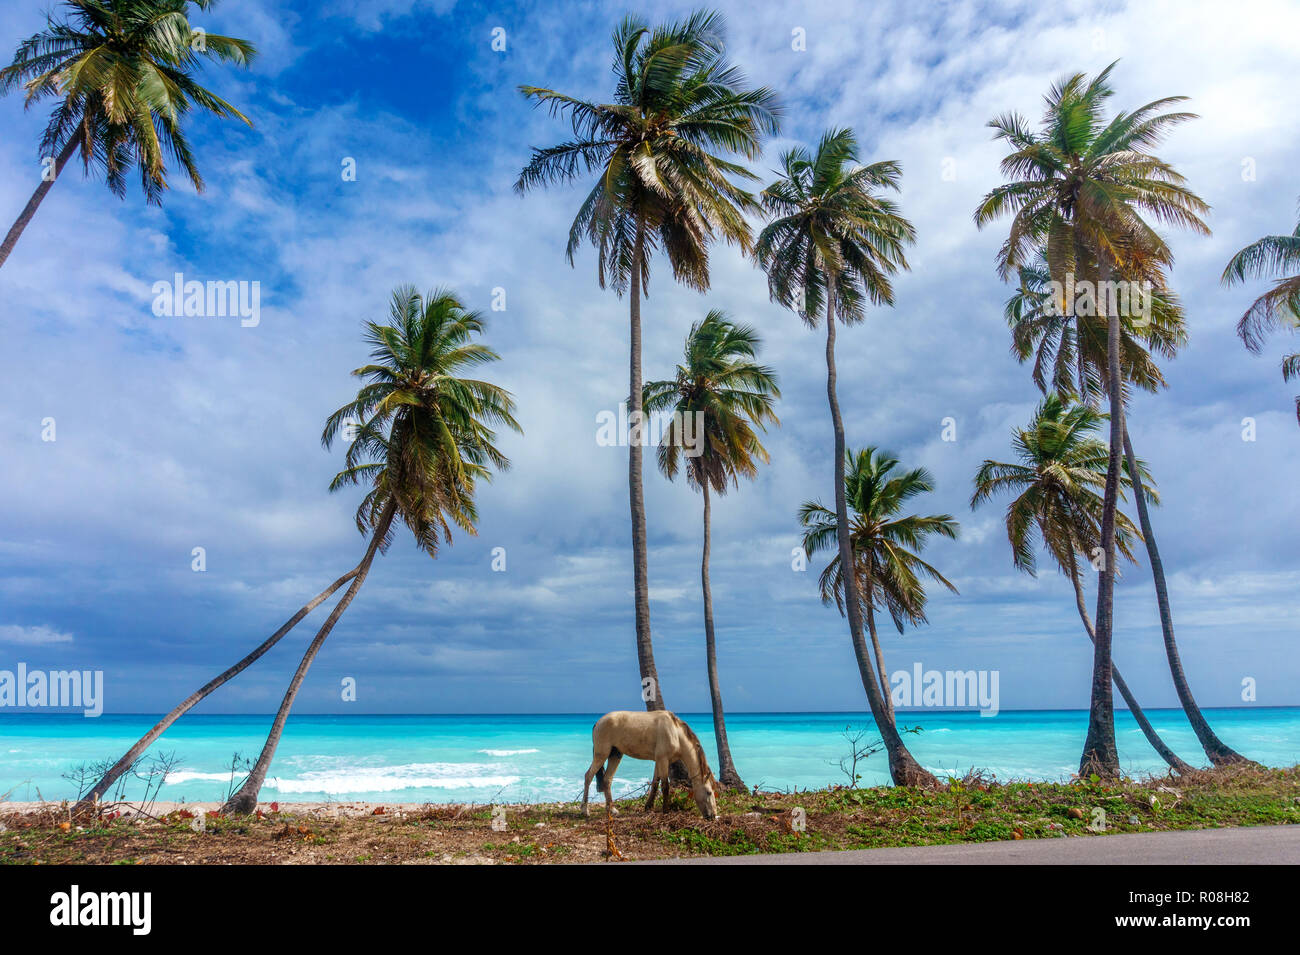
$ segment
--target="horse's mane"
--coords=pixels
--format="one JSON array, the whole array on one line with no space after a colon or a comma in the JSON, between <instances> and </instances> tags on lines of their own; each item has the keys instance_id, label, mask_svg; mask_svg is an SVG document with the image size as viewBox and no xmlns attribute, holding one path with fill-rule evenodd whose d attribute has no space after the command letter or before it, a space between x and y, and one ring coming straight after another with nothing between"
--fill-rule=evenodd
<instances>
[{"instance_id":1,"label":"horse's mane","mask_svg":"<svg viewBox=\"0 0 1300 955\"><path fill-rule=\"evenodd\" d=\"M669 713L673 720L685 733L694 748L704 778L710 780L714 778L707 761L703 747L693 730L674 713Z\"/></svg>"}]
</instances>

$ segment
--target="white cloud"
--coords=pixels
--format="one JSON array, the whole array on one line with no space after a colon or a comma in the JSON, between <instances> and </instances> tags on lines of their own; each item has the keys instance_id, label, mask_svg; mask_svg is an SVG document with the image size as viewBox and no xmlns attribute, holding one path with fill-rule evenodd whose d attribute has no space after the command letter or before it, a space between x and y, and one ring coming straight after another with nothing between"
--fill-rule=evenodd
<instances>
[{"instance_id":1,"label":"white cloud","mask_svg":"<svg viewBox=\"0 0 1300 955\"><path fill-rule=\"evenodd\" d=\"M195 144L210 187L201 197L179 187L160 211L68 176L57 184L0 276L7 343L0 359L0 457L5 463L0 510L0 593L122 621L104 653L126 653L133 629L146 631L164 661L197 647L221 664L355 563L363 546L350 521L356 498L323 492L340 459L319 449L320 423L355 387L347 373L364 360L360 322L382 316L395 283L447 284L484 310L495 286L507 289L508 311L488 314L488 339L504 356L490 374L516 394L526 435L501 437L515 466L482 493L483 528L429 561L400 532L332 641L351 647L382 627L393 646L455 638L466 653L498 644L531 648L538 669L592 665L634 682L625 451L595 445L595 416L626 393L627 301L596 287L593 254L585 249L571 270L562 253L580 190L563 188L518 199L509 189L531 146L561 139L567 127L526 106L514 86L533 81L602 98L608 81L608 34L619 13L597 3L511 12L509 57L490 53L476 12L393 0L327 7L325 21L297 17L287 6L238 1L218 7L225 29L258 38L264 66L232 79L234 99L256 105L256 131L207 133ZM780 149L842 123L857 128L869 158L900 158L905 169L902 205L920 233L894 307L839 336L841 396L851 444L878 443L935 472L939 489L919 506L964 520L963 542L936 544L928 556L963 589L961 599L936 595L931 627L905 639L934 641L933 660L1057 632L1080 641L1069 585L1046 571L1034 582L1012 569L997 503L970 514L970 478L981 459L1008 454L1008 437L1039 397L1009 350L993 256L1004 226L975 231L970 212L1000 174L986 119L1011 108L1035 118L1048 85L1069 69L1095 70L1118 55L1116 107L1185 92L1202 118L1175 131L1165 151L1215 206L1213 238L1171 237L1180 258L1173 277L1188 306L1192 343L1168 368L1170 392L1136 400L1131 426L1138 453L1153 466L1166 502L1154 515L1190 660L1216 660L1223 651L1206 620L1238 628L1231 654L1300 678L1295 661L1272 658L1271 635L1295 631L1284 590L1269 576L1293 566L1295 420L1274 359L1249 356L1230 328L1252 292L1218 288L1221 265L1245 241L1293 227L1300 145L1290 133L1300 9L1264 0L1230 17L1214 4L952 6L815 3L802 8L726 3L735 54L753 80L778 88L789 108L785 133L754 167L767 181ZM815 597L816 564L803 576L789 569L798 504L831 495L822 337L768 301L763 276L734 249L717 248L707 297L677 287L657 260L645 309L645 373L671 370L688 326L712 306L758 326L782 382L781 425L765 439L773 464L715 505L713 580L723 657L785 660L773 673L745 672L752 699L780 706L858 704L852 678L838 696L803 691L849 660L841 620ZM663 672L696 674L699 651L699 497L659 477L646 456L654 629ZM310 83L316 54L361 35L370 44L426 24L441 15L430 43L473 41L448 93L456 122L433 122L373 97L393 76L350 78L324 95ZM258 329L150 316L148 286L175 273L262 281L263 319ZM34 183L33 144L41 123L9 97L0 106L0 210L20 209ZM1141 567L1120 587L1138 640L1148 641L1149 585ZM1237 434L1243 415L1259 420L1259 441L1246 445ZM489 549L507 546L510 571L491 574ZM5 11L0 30L12 37L32 18ZM207 574L188 569L194 545L208 548ZM358 182L340 181L342 156L358 159ZM958 442L938 440L943 417L958 419ZM43 417L58 419L58 442L39 441ZM807 29L808 52L789 50L792 26ZM1241 157L1258 159L1258 181L1241 181ZM1037 690L1015 705L1043 705L1057 689ZM956 159L956 181L939 175L946 157ZM146 596L158 619L135 615Z\"/></svg>"},{"instance_id":2,"label":"white cloud","mask_svg":"<svg viewBox=\"0 0 1300 955\"><path fill-rule=\"evenodd\" d=\"M26 626L12 625L0 625L0 644L5 644L29 646L44 646L74 642L72 634L58 631L47 625Z\"/></svg>"}]
</instances>

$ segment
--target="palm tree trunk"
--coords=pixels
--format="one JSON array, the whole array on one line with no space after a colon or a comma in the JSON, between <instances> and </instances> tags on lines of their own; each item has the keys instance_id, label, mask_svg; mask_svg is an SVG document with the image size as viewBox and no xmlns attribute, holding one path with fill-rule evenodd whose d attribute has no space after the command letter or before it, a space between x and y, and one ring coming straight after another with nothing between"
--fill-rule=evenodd
<instances>
[{"instance_id":1,"label":"palm tree trunk","mask_svg":"<svg viewBox=\"0 0 1300 955\"><path fill-rule=\"evenodd\" d=\"M888 754L891 777L896 785L921 786L937 786L937 779L919 765L906 747L887 709L863 634L863 622L856 579L852 571L854 564L850 537L845 486L845 436L837 395L837 381L834 348L836 335L833 284L828 282L826 359L827 365L827 390L834 433L834 483L839 551L843 574L846 610L854 652L870 709Z\"/></svg>"},{"instance_id":2,"label":"palm tree trunk","mask_svg":"<svg viewBox=\"0 0 1300 955\"><path fill-rule=\"evenodd\" d=\"M110 768L89 792L79 800L76 809L87 808L101 799L112 786L173 723L214 691L236 676L272 648L307 615L359 572L358 567L338 579L303 607L280 628L250 653L189 696L165 716L120 759Z\"/></svg>"},{"instance_id":3,"label":"palm tree trunk","mask_svg":"<svg viewBox=\"0 0 1300 955\"><path fill-rule=\"evenodd\" d=\"M78 144L77 136L70 136L56 159L54 177L48 180L43 179L6 235L0 246L0 267L2 267L16 245L17 241L34 216L39 206L62 171Z\"/></svg>"},{"instance_id":4,"label":"palm tree trunk","mask_svg":"<svg viewBox=\"0 0 1300 955\"><path fill-rule=\"evenodd\" d=\"M737 771L727 740L727 717L723 711L723 690L718 684L718 646L714 638L714 591L708 582L708 553L711 549L712 535L711 509L708 500L708 482L701 484L705 497L705 550L699 562L699 582L705 594L705 655L708 668L708 695L714 708L714 736L718 741L718 778L727 789L749 790Z\"/></svg>"},{"instance_id":5,"label":"palm tree trunk","mask_svg":"<svg viewBox=\"0 0 1300 955\"><path fill-rule=\"evenodd\" d=\"M642 409L642 366L641 300L642 282L641 265L645 239L645 224L642 218L637 225L630 279L630 420L633 424L633 440L629 440L629 497L632 529L636 647L644 701L648 711L663 710L665 706L653 654L648 597L647 535L643 485L643 454L641 440L646 433L646 422L640 420Z\"/></svg>"},{"instance_id":6,"label":"palm tree trunk","mask_svg":"<svg viewBox=\"0 0 1300 955\"><path fill-rule=\"evenodd\" d=\"M729 747L717 670L715 631L709 570L711 547L711 506L708 483L702 484L704 506L703 513L703 526L704 530L701 569L706 646L706 659L714 727L719 763L719 779L726 788L743 791L748 791L736 768Z\"/></svg>"},{"instance_id":7,"label":"palm tree trunk","mask_svg":"<svg viewBox=\"0 0 1300 955\"><path fill-rule=\"evenodd\" d=\"M1147 740L1170 767L1181 775L1186 775L1195 769L1179 757L1165 744L1147 718L1117 667L1112 667L1114 685L1121 695ZM1089 639L1095 644L1096 636L1093 624L1088 612L1077 564L1072 553L1070 573L1076 598L1077 608Z\"/></svg>"},{"instance_id":8,"label":"palm tree trunk","mask_svg":"<svg viewBox=\"0 0 1300 955\"><path fill-rule=\"evenodd\" d=\"M238 791L222 806L222 812L234 814L251 812L256 808L258 797L284 729L292 705L310 667L326 638L358 592L368 573L379 546L387 534L395 513L395 504L390 501L382 513L364 557L358 566L351 584L320 629L304 655L283 698L267 739L257 761Z\"/></svg>"},{"instance_id":9,"label":"palm tree trunk","mask_svg":"<svg viewBox=\"0 0 1300 955\"><path fill-rule=\"evenodd\" d=\"M1123 445L1130 477L1134 484L1137 512L1151 567L1159 612L1165 649L1173 681L1183 709L1207 756L1215 767L1250 762L1219 739L1204 717L1191 692L1181 661L1175 638L1166 582L1161 559L1151 524L1146 500L1141 492L1136 457L1125 425L1123 433Z\"/></svg>"},{"instance_id":10,"label":"palm tree trunk","mask_svg":"<svg viewBox=\"0 0 1300 955\"><path fill-rule=\"evenodd\" d=\"M868 589L864 600L866 611L867 625L874 653L876 666L886 711L890 720L895 722L895 713L888 682L887 671L875 624L873 594L868 583Z\"/></svg>"},{"instance_id":11,"label":"palm tree trunk","mask_svg":"<svg viewBox=\"0 0 1300 955\"><path fill-rule=\"evenodd\" d=\"M1119 317L1107 315L1108 343L1108 371L1110 399L1110 435L1108 468L1104 491L1101 537L1104 564L1100 572L1092 681L1088 729L1080 761L1080 776L1095 774L1103 778L1117 778L1120 774L1114 727L1112 655L1114 585L1116 558L1115 535L1124 409L1121 385ZM1098 275L1102 283L1110 280L1111 264L1102 254Z\"/></svg>"}]
</instances>

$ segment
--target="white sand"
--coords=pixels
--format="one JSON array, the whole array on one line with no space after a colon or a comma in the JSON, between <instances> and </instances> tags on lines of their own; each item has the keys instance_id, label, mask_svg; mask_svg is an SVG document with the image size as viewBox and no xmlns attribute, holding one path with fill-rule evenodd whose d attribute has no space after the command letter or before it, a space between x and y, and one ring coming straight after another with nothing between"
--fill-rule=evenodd
<instances>
[{"instance_id":1,"label":"white sand","mask_svg":"<svg viewBox=\"0 0 1300 955\"><path fill-rule=\"evenodd\" d=\"M390 803L350 801L328 802L293 802L279 801L277 810L283 814L311 815L326 818L339 818L377 815L400 818L423 811L431 805L463 807L466 812L483 809L491 805L511 805L506 803L490 804L458 804ZM179 810L186 810L193 813L218 811L221 806L221 802L180 802L159 800L146 809L150 816L160 817ZM70 810L71 802L7 801L0 803L0 815L7 813L31 813ZM118 811L125 817L140 815L146 808L136 804L124 803L102 805L105 812ZM259 802L258 809L267 814L273 812L271 802ZM528 804L531 809L539 808L537 804ZM383 813L375 814L377 808L383 808Z\"/></svg>"}]
</instances>

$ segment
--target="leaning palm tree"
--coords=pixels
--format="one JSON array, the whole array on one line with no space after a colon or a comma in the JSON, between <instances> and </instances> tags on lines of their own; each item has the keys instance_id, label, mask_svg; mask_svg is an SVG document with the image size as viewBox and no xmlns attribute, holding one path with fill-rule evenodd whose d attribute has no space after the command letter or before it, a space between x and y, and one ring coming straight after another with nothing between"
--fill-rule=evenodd
<instances>
[{"instance_id":1,"label":"leaning palm tree","mask_svg":"<svg viewBox=\"0 0 1300 955\"><path fill-rule=\"evenodd\" d=\"M763 208L770 220L756 242L755 255L767 274L770 298L797 313L811 329L826 319L827 391L834 437L834 487L840 561L848 566L853 563L845 484L845 433L837 395L835 347L837 325L861 322L866 304L893 305L892 275L907 265L903 248L914 240L916 231L882 190L898 190L901 168L891 160L860 166L856 137L850 129L828 130L813 153L800 146L782 156L783 175L762 192ZM889 758L892 779L898 785L933 785L938 781L910 755L890 715L888 695L882 693L864 636L861 599L854 575L845 578L845 611L862 684Z\"/></svg>"},{"instance_id":2,"label":"leaning palm tree","mask_svg":"<svg viewBox=\"0 0 1300 955\"><path fill-rule=\"evenodd\" d=\"M754 479L758 463L770 460L756 432L769 422L779 423L772 406L780 394L774 370L755 362L760 340L753 327L733 323L720 310L711 310L702 322L694 323L687 338L683 363L677 366L675 379L647 382L643 389L644 414L672 413L657 452L660 470L671 481L683 470L688 484L701 491L703 499L703 545L701 569L707 669L721 780L729 789L746 790L730 752L718 676L712 594L709 571L711 544L711 491L722 496L742 478Z\"/></svg>"},{"instance_id":3,"label":"leaning palm tree","mask_svg":"<svg viewBox=\"0 0 1300 955\"><path fill-rule=\"evenodd\" d=\"M108 769L94 786L80 798L77 809L90 808L102 798L119 778L134 767L146 750L178 719L212 693L236 676L271 649L305 617L346 583L355 578L360 569L360 565L339 578L300 609L280 628L247 655L194 692L164 716L117 761Z\"/></svg>"},{"instance_id":4,"label":"leaning palm tree","mask_svg":"<svg viewBox=\"0 0 1300 955\"><path fill-rule=\"evenodd\" d=\"M1185 97L1166 97L1106 120L1103 108L1114 91L1108 83L1114 62L1090 80L1080 72L1054 85L1046 98L1042 129L1036 132L1020 114L1005 114L988 124L1013 149L1000 166L1010 181L989 192L973 216L979 228L1004 214L1013 217L997 262L1003 280L1042 251L1055 281L1074 274L1107 287L1118 280L1148 275L1171 264L1172 252L1148 219L1210 233L1202 218L1209 207L1187 187L1181 174L1150 151L1171 127L1193 117L1193 113L1164 111ZM1114 777L1120 774L1113 719L1112 660L1116 519L1125 428L1120 345L1123 317L1104 300L1099 314L1107 329L1107 391L1110 403L1110 450L1099 541L1105 561L1100 573L1089 725L1080 760L1080 773Z\"/></svg>"},{"instance_id":5,"label":"leaning palm tree","mask_svg":"<svg viewBox=\"0 0 1300 955\"><path fill-rule=\"evenodd\" d=\"M1033 359L1033 380L1044 393L1050 388L1067 397L1079 397L1092 408L1098 407L1106 391L1109 362L1106 324L1095 317L1063 308L1052 300L1057 290L1050 288L1050 270L1043 256L1035 262L1018 270L1020 286L1007 304L1006 315L1012 330L1013 351L1022 363ZM1182 302L1168 286L1162 269L1152 268L1140 278L1151 285L1150 303L1142 322L1120 322L1120 362L1123 395L1127 404L1130 384L1153 394L1168 386L1155 356L1172 358L1188 339ZM1135 503L1141 533L1150 564L1166 657L1180 704L1208 759L1217 766L1246 762L1246 758L1223 742L1210 726L1193 695L1178 649L1163 563L1154 532L1146 494L1136 496ZM1126 422L1122 437L1125 463L1131 475L1139 468Z\"/></svg>"},{"instance_id":6,"label":"leaning palm tree","mask_svg":"<svg viewBox=\"0 0 1300 955\"><path fill-rule=\"evenodd\" d=\"M890 722L895 718L885 662L878 637L875 616L877 609L888 614L902 635L905 623L917 626L927 623L926 608L928 597L924 583L927 577L957 594L957 588L918 554L933 535L956 540L960 527L950 514L898 516L904 504L917 495L934 491L934 479L925 467L895 473L899 459L872 446L857 452L846 452L845 498L852 513L848 530L853 554L854 577L861 600L874 653L880 687ZM839 528L837 514L815 500L802 504L798 517L804 529L802 548L809 557L823 550L836 550ZM844 566L837 551L819 577L819 587L824 604L835 603L843 616L845 610Z\"/></svg>"},{"instance_id":7,"label":"leaning palm tree","mask_svg":"<svg viewBox=\"0 0 1300 955\"><path fill-rule=\"evenodd\" d=\"M700 292L709 288L709 244L718 237L748 250L752 237L742 212L755 206L752 196L732 181L755 178L742 166L723 158L724 153L751 160L759 156L762 134L776 132L778 110L771 90L746 88L743 75L726 60L720 15L700 11L682 21L653 29L634 17L625 18L613 33L615 86L613 102L600 104L534 86L520 87L526 97L556 116L567 116L573 128L572 140L535 151L514 186L518 193L596 173L596 181L571 224L566 254L571 265L584 240L596 246L599 284L630 296L629 443L629 498L632 533L636 646L646 708L665 708L653 654L650 622L642 443L641 298L648 292L648 266L656 250L666 253L675 278Z\"/></svg>"},{"instance_id":8,"label":"leaning palm tree","mask_svg":"<svg viewBox=\"0 0 1300 955\"><path fill-rule=\"evenodd\" d=\"M167 156L172 157L198 191L204 186L182 123L193 107L252 124L242 112L195 81L193 73L205 58L247 66L255 56L255 47L247 41L193 29L189 19L190 6L207 12L217 0L64 0L66 14L61 20L48 16L46 29L21 42L10 65L0 71L0 95L22 86L26 109L50 97L57 100L40 143L40 155L53 163L0 245L0 267L4 263L65 165L79 148L85 174L95 169L117 197L125 194L127 173L137 165L146 201L158 205L167 186Z\"/></svg>"},{"instance_id":9,"label":"leaning palm tree","mask_svg":"<svg viewBox=\"0 0 1300 955\"><path fill-rule=\"evenodd\" d=\"M386 550L392 539L395 520L402 520L412 532L418 547L435 559L442 545L451 543L453 525L470 534L476 532L477 514L474 497L479 482L491 479L493 469L504 470L510 463L496 447L494 425L519 430L510 394L495 384L459 375L499 358L493 350L474 340L485 329L482 314L467 311L449 290L437 290L423 296L409 285L393 291L388 324L367 323L365 339L372 348L372 362L352 372L365 382L354 399L328 417L321 441L328 450L346 426L354 428L342 471L332 480L330 491L361 484L369 488L356 513L357 528L371 538L353 581L308 647L283 698L262 751L242 786L224 805L224 812L245 813L254 809L295 698L321 646L364 582L377 552Z\"/></svg>"},{"instance_id":10,"label":"leaning palm tree","mask_svg":"<svg viewBox=\"0 0 1300 955\"><path fill-rule=\"evenodd\" d=\"M1014 431L1012 445L1018 461L1009 464L986 459L977 472L971 503L972 509L1003 491L1017 495L1007 507L1006 526L1015 568L1036 577L1036 553L1040 543L1071 582L1079 615L1089 639L1095 643L1096 633L1085 600L1079 556L1093 554L1099 546L1103 497L1097 490L1104 487L1109 452L1106 444L1095 437L1105 416L1088 405L1070 403L1056 393L1049 393L1034 413L1028 428ZM1171 768L1183 775L1193 769L1162 742L1115 665L1112 680L1148 741ZM1132 562L1132 544L1138 533L1126 515L1119 511L1116 521L1116 549ZM1139 462L1144 497L1157 501L1145 467ZM1132 471L1127 466L1120 482L1123 489L1133 490Z\"/></svg>"},{"instance_id":11,"label":"leaning palm tree","mask_svg":"<svg viewBox=\"0 0 1300 955\"><path fill-rule=\"evenodd\" d=\"M1243 282L1249 278L1281 274L1270 289L1256 299L1238 322L1237 333L1249 350L1258 355L1268 334L1275 329L1295 330L1300 327L1300 273L1285 276L1286 271L1300 268L1300 221L1291 235L1265 236L1238 252L1227 265L1222 277L1225 286ZM1300 377L1300 352L1284 357L1281 368L1284 381ZM1300 422L1300 395L1295 400L1297 418Z\"/></svg>"}]
</instances>

